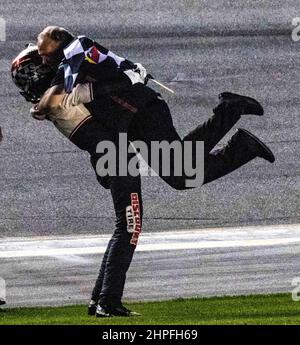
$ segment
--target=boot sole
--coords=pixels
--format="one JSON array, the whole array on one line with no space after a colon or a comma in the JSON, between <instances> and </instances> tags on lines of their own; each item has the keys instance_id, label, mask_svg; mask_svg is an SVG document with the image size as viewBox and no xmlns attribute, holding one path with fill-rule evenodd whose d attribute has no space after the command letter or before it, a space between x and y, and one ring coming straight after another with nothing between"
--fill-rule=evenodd
<instances>
[{"instance_id":1,"label":"boot sole","mask_svg":"<svg viewBox=\"0 0 300 345\"><path fill-rule=\"evenodd\" d=\"M274 163L275 159L275 157L271 150L268 148L266 144L265 144L259 139L254 135L245 129L239 128L238 131L243 133L252 139L257 143L260 145L261 149L262 152L260 153L259 157L263 158L271 163Z\"/></svg>"},{"instance_id":2,"label":"boot sole","mask_svg":"<svg viewBox=\"0 0 300 345\"><path fill-rule=\"evenodd\" d=\"M262 106L258 101L253 98L246 96L241 95L228 92L224 92L224 93L219 94L219 100L231 100L240 98L242 100L246 100L251 103L257 107L257 112L255 112L256 115L261 116L264 114L264 110Z\"/></svg>"}]
</instances>

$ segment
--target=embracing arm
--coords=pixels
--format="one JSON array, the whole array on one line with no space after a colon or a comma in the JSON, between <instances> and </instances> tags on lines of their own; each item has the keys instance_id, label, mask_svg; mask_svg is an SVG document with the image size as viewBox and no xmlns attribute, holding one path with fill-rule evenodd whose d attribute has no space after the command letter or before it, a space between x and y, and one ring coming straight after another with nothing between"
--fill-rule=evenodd
<instances>
[{"instance_id":1,"label":"embracing arm","mask_svg":"<svg viewBox=\"0 0 300 345\"><path fill-rule=\"evenodd\" d=\"M35 105L31 110L31 114L35 119L42 120L46 119L48 115L52 115L50 113L59 109L65 110L78 105L91 102L95 98L125 89L137 83L145 83L146 71L141 64L136 64L136 70L128 70L123 73L119 73L117 78L108 82L88 82L77 84L69 94L64 91L64 85L62 84L55 85L48 89L43 96L38 104Z\"/></svg>"},{"instance_id":2,"label":"embracing arm","mask_svg":"<svg viewBox=\"0 0 300 345\"><path fill-rule=\"evenodd\" d=\"M86 83L82 84L78 84L70 93L66 93L63 88L63 85L58 85L54 86L47 90L46 94L42 98L38 105L38 108L47 112L53 108L60 108L67 109L74 106L92 101L92 94L91 83Z\"/></svg>"},{"instance_id":3,"label":"embracing arm","mask_svg":"<svg viewBox=\"0 0 300 345\"><path fill-rule=\"evenodd\" d=\"M73 88L72 92L68 94L64 90L63 85L56 85L47 90L41 99L39 103L34 106L31 110L31 114L35 119L42 120L46 119L48 115L58 110L67 110L71 107L73 107L84 103L88 103L93 100L92 87L92 83L85 83L83 84L79 84Z\"/></svg>"}]
</instances>

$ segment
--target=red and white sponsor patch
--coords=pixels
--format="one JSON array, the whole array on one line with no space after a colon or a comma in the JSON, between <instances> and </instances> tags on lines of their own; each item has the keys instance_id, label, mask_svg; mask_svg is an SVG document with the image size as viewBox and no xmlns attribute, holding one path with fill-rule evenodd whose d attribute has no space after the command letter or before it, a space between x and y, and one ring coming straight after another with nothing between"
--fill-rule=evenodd
<instances>
[{"instance_id":1,"label":"red and white sponsor patch","mask_svg":"<svg viewBox=\"0 0 300 345\"><path fill-rule=\"evenodd\" d=\"M132 237L129 243L136 246L138 241L139 236L141 232L141 220L140 205L139 200L138 193L131 193L131 205L126 208L127 228L127 232L132 233Z\"/></svg>"}]
</instances>

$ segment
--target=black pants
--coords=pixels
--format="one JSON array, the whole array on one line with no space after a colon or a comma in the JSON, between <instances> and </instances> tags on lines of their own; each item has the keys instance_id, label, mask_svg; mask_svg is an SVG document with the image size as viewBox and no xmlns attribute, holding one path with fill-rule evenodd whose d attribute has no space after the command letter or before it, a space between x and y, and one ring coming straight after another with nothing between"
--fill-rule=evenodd
<instances>
[{"instance_id":1,"label":"black pants","mask_svg":"<svg viewBox=\"0 0 300 345\"><path fill-rule=\"evenodd\" d=\"M234 135L225 147L219 150L211 151L214 147L241 117L233 111L229 112L226 108L218 107L211 118L203 124L197 127L181 140L173 124L170 112L166 103L159 98L154 98L142 112L133 113L131 117L127 115L130 122L128 129L128 137L130 141L142 140L150 147L151 141L160 141L164 140L171 142L175 140L180 141L204 141L205 152L204 169L204 183L208 183L229 173L248 162L256 156L239 137L238 132ZM92 299L102 305L110 304L117 305L121 302L126 278L126 274L131 262L141 229L143 209L142 205L140 176L110 176L100 177L96 174L101 185L110 189L112 195L116 217L116 225L114 233L106 249L96 283L92 293ZM109 140L117 142L118 131L104 125L101 121L93 119L84 124L73 140L78 146L89 151L91 155L91 161L95 171L97 162L101 155L94 150L98 142L102 140ZM186 176L175 176L172 168L170 176L161 176L169 185L178 190L185 189Z\"/></svg>"},{"instance_id":2,"label":"black pants","mask_svg":"<svg viewBox=\"0 0 300 345\"><path fill-rule=\"evenodd\" d=\"M215 146L236 123L240 119L240 115L232 110L222 106L215 109L214 115L205 122L197 127L182 139L181 139L173 125L171 114L166 102L159 98L149 104L144 112L135 116L129 129L129 137L130 141L141 140L147 144L149 154L152 141L165 141L169 142L177 141L181 142L188 141L204 141L204 180L203 185L229 173L248 162L256 156L249 149L236 133L225 147L220 150L211 151ZM170 176L163 176L161 169L157 172L162 179L172 187L178 190L187 189L185 181L188 178L184 173L180 176L175 176L174 171L174 162L171 156L171 163ZM193 147L193 163L195 160L195 147ZM150 163L152 159L148 157Z\"/></svg>"},{"instance_id":3,"label":"black pants","mask_svg":"<svg viewBox=\"0 0 300 345\"><path fill-rule=\"evenodd\" d=\"M119 133L113 130L100 121L93 118L84 123L72 137L72 141L80 148L89 152L92 165L95 171L98 182L105 188L110 190L112 197L116 219L114 232L109 242L101 264L99 275L92 295L92 299L99 300L101 304L118 305L122 298L126 277L126 273L130 265L138 240L141 230L143 209L141 193L141 180L140 175L133 177L128 174L125 176L98 176L96 167L98 161L103 155L103 153L96 153L97 144L102 141L112 141L118 148L118 141ZM128 161L136 156L133 154L128 154Z\"/></svg>"}]
</instances>

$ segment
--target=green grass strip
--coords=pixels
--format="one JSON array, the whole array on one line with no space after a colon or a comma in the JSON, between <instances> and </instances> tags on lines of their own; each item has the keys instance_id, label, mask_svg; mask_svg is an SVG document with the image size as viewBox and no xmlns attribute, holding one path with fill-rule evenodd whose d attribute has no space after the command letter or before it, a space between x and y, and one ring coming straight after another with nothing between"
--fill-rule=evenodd
<instances>
[{"instance_id":1,"label":"green grass strip","mask_svg":"<svg viewBox=\"0 0 300 345\"><path fill-rule=\"evenodd\" d=\"M278 325L282 324L287 325L296 324L300 325L300 302L293 301L290 294L277 294L273 295L260 295L229 297L197 298L198 299L180 299L168 301L131 303L124 303L128 308L142 314L142 316L125 318L124 317L98 318L87 315L87 305L64 306L60 307L4 308L0 308L0 325L7 325L108 325L207 325L211 324L224 325L241 324Z\"/></svg>"}]
</instances>

